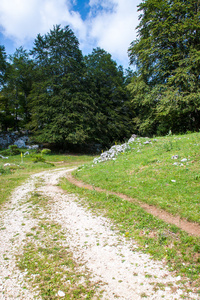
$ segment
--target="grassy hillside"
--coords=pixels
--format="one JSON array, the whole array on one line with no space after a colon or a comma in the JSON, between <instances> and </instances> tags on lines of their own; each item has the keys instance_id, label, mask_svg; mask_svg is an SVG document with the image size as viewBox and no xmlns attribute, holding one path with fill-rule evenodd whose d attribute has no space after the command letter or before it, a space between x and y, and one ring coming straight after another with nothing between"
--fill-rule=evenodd
<instances>
[{"instance_id":1,"label":"grassy hillside","mask_svg":"<svg viewBox=\"0 0 200 300\"><path fill-rule=\"evenodd\" d=\"M101 187L111 191L119 192L147 203L161 208L175 215L177 214L190 221L194 221L200 223L200 132L186 135L161 137L155 139L137 138L134 142L130 144L131 149L126 151L117 156L117 160L112 160L96 164L92 163L81 167L75 172L76 177L95 186ZM149 144L145 143L149 140Z\"/></svg>"},{"instance_id":2,"label":"grassy hillside","mask_svg":"<svg viewBox=\"0 0 200 300\"><path fill-rule=\"evenodd\" d=\"M186 219L200 223L200 133L184 135L161 137L154 139L138 138L130 145L131 149L118 155L116 159L96 164L91 162L80 167L74 173L75 177L85 182L108 190L122 193L144 202L155 205L175 215L179 215ZM196 287L200 295L200 238L189 235L176 226L167 223L153 216L145 211L136 203L123 200L119 197L94 190L92 191L85 188L79 188L69 183L65 178L60 185L69 192L75 193L81 197L84 204L95 212L110 218L121 234L128 239L133 239L139 244L139 249L166 263L170 269L181 275L189 291L189 286ZM148 139L149 144L145 143Z\"/></svg>"}]
</instances>

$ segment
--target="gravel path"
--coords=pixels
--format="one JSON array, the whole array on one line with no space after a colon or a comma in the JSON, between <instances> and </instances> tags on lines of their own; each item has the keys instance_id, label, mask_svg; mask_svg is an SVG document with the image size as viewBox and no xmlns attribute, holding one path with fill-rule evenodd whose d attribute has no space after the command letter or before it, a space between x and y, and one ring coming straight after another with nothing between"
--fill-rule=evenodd
<instances>
[{"instance_id":1,"label":"gravel path","mask_svg":"<svg viewBox=\"0 0 200 300\"><path fill-rule=\"evenodd\" d=\"M92 274L92 280L95 282L101 281L103 283L102 288L104 291L102 299L121 299L136 300L145 297L148 299L182 299L183 292L179 277L174 277L161 262L154 261L147 255L142 253L137 250L137 244L133 242L128 242L114 230L112 224L106 219L100 216L96 216L81 205L81 201L72 195L68 195L56 186L60 177L62 177L71 170L61 169L42 172L31 176L29 180L15 190L10 201L5 206L1 215L0 224L0 264L0 299L40 299L40 297L32 292L30 287L26 286L24 278L24 274L19 271L16 266L15 255L19 252L23 245L26 234L32 227L36 225L37 221L31 217L31 210L25 200L30 197L30 193L36 190L51 199L50 204L50 212L48 218L61 224L66 231L66 246L69 246L74 255L74 259L85 264ZM196 294L192 293L185 295L186 299L199 299ZM36 184L39 179L42 184L36 188ZM162 285L162 289L154 289Z\"/></svg>"}]
</instances>

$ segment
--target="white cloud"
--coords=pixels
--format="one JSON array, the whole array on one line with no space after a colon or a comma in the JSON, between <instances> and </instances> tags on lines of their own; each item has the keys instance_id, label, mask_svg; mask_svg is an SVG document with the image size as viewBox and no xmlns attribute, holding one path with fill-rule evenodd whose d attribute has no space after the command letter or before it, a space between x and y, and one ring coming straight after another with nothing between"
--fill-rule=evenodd
<instances>
[{"instance_id":1,"label":"white cloud","mask_svg":"<svg viewBox=\"0 0 200 300\"><path fill-rule=\"evenodd\" d=\"M0 5L0 24L3 29L3 32L6 37L13 39L16 45L20 45L26 43L27 41L35 39L38 33L44 34L50 30L55 24L69 25L77 30L81 36L84 36L86 33L79 13L70 11L71 6L69 1L67 2L64 0L1 0Z\"/></svg>"},{"instance_id":2,"label":"white cloud","mask_svg":"<svg viewBox=\"0 0 200 300\"><path fill-rule=\"evenodd\" d=\"M136 34L135 29L138 24L138 19L137 6L140 2L140 0L112 0L113 11L109 10L105 10L100 11L98 15L91 20L90 27L91 28L90 35L91 38L95 38L99 46L105 49L110 53L112 53L113 57L118 59L122 64L128 64L127 50L129 47L131 42L136 38ZM99 5L103 1L97 0L91 0L90 3L91 6L95 6ZM109 7L111 7L111 1L109 1Z\"/></svg>"},{"instance_id":3,"label":"white cloud","mask_svg":"<svg viewBox=\"0 0 200 300\"><path fill-rule=\"evenodd\" d=\"M135 40L135 28L138 23L138 16L136 7L142 0L90 0L88 6L90 10L86 19L83 21L79 12L73 10L73 6L80 0L0 0L0 28L6 38L10 38L14 43L16 47L30 45L36 37L38 33L45 34L56 24L61 24L62 26L69 25L72 29L79 40L82 49L85 54L89 51L91 53L92 49L98 46L109 52L118 63L128 66L128 61L127 50L132 40Z\"/></svg>"}]
</instances>

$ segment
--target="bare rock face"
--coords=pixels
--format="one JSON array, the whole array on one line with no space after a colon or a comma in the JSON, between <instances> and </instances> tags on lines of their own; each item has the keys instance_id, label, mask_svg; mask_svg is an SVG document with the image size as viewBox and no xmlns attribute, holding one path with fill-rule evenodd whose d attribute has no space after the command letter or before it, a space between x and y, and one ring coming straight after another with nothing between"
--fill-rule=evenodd
<instances>
[{"instance_id":1,"label":"bare rock face","mask_svg":"<svg viewBox=\"0 0 200 300\"><path fill-rule=\"evenodd\" d=\"M26 144L27 143L29 142L29 138L27 134L28 133L21 134L18 132L10 132L6 133L1 133L0 136L0 148L6 148L10 145L15 145L19 148L25 148L27 147Z\"/></svg>"}]
</instances>

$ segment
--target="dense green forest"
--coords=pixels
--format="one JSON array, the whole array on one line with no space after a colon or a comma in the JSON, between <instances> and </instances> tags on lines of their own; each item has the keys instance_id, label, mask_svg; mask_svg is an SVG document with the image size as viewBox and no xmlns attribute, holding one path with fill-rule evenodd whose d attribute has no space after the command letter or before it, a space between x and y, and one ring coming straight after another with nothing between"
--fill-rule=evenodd
<instances>
[{"instance_id":1,"label":"dense green forest","mask_svg":"<svg viewBox=\"0 0 200 300\"><path fill-rule=\"evenodd\" d=\"M128 50L130 64L135 68L135 72L125 70L114 61L109 53L100 48L93 49L91 54L84 56L79 48L79 42L72 30L67 26L63 28L59 25L55 25L50 31L43 36L39 34L35 39L33 49L29 52L21 47L12 55L8 56L3 45L0 46L0 131L28 129L34 136L35 140L42 143L47 142L62 146L98 143L107 146L116 141L121 141L129 137L133 133L141 135L166 135L170 130L174 133L183 133L187 131L198 131L200 127L200 33L200 0L143 0L138 7L140 14L136 40L132 41Z\"/></svg>"}]
</instances>

